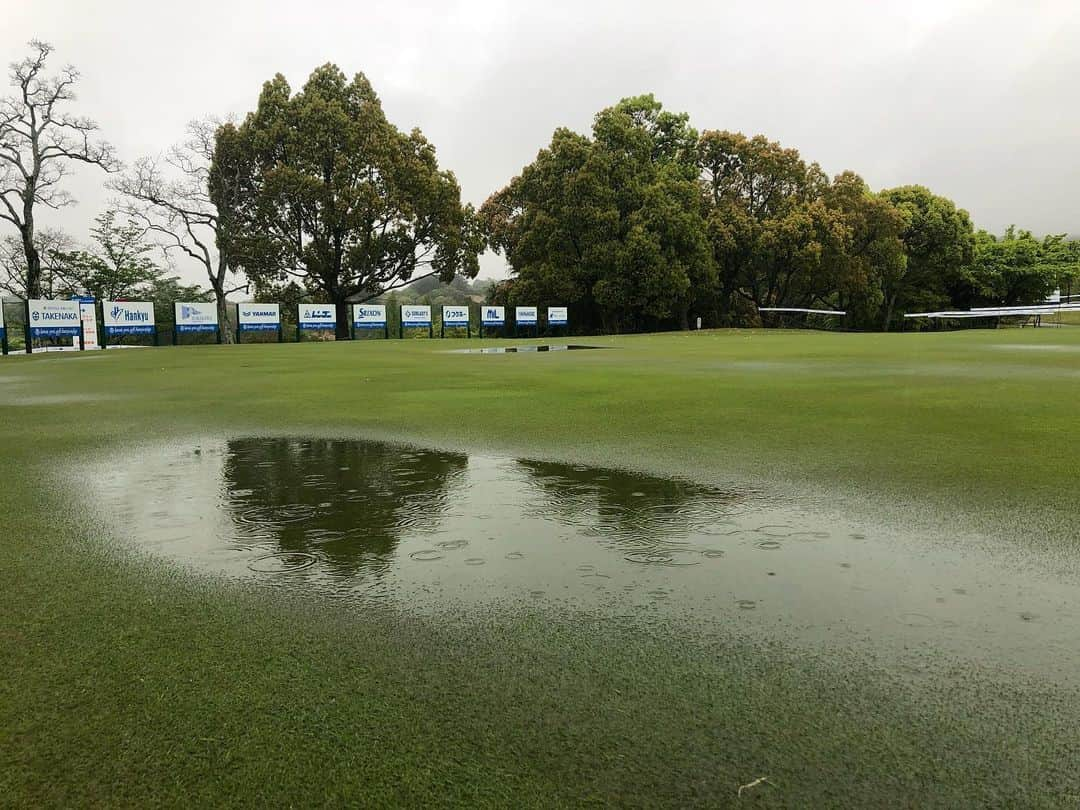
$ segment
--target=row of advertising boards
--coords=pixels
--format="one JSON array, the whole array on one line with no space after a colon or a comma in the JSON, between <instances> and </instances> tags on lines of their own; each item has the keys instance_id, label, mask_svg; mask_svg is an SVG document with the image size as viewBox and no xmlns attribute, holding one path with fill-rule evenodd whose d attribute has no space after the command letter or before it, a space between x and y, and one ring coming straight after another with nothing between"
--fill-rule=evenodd
<instances>
[{"instance_id":1,"label":"row of advertising boards","mask_svg":"<svg viewBox=\"0 0 1080 810\"><path fill-rule=\"evenodd\" d=\"M90 325L97 324L92 303L85 300L31 300L26 303L30 339L78 337L84 334L89 303ZM156 330L153 302L102 301L102 320L106 337L155 334ZM219 328L217 307L215 303L179 302L175 304L175 328L178 333L216 332ZM277 331L281 329L280 304L240 303L238 307L238 330L243 331ZM333 305L299 304L297 325L302 330L334 330L337 324L337 312ZM358 304L352 306L352 326L357 329L385 329L387 325L386 305ZM400 321L403 328L432 327L432 308L428 305L401 305ZM442 323L444 327L469 327L472 319L469 306L442 306ZM487 327L506 326L506 306L482 306L480 325ZM514 324L518 326L538 326L538 307L514 307ZM547 307L548 326L568 326L568 307ZM6 335L2 307L0 307L0 338Z\"/></svg>"}]
</instances>

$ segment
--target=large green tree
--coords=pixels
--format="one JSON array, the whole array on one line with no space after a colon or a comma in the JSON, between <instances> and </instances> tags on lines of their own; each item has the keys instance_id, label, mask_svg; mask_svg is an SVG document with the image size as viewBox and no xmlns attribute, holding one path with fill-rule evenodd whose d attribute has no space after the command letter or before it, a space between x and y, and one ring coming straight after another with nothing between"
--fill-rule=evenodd
<instances>
[{"instance_id":1,"label":"large green tree","mask_svg":"<svg viewBox=\"0 0 1080 810\"><path fill-rule=\"evenodd\" d=\"M923 186L911 185L883 191L881 197L900 210L905 218L905 226L901 235L907 260L884 277L882 285L883 297L880 325L884 329L895 327L904 313L968 305L964 293L968 289L967 270L974 256L974 238L973 227L967 211L958 208L952 200L935 194Z\"/></svg>"},{"instance_id":2,"label":"large green tree","mask_svg":"<svg viewBox=\"0 0 1080 810\"><path fill-rule=\"evenodd\" d=\"M824 258L825 271L819 281L821 285L814 300L824 305L831 305L848 313L848 324L856 328L879 329L881 308L884 300L883 281L903 273L907 260L902 237L906 223L904 213L881 196L872 193L863 179L853 172L846 172L836 177L824 193L824 201L831 215L834 238L829 241Z\"/></svg>"},{"instance_id":3,"label":"large green tree","mask_svg":"<svg viewBox=\"0 0 1080 810\"><path fill-rule=\"evenodd\" d=\"M503 254L513 270L513 279L495 292L496 300L513 303L573 305L578 327L622 331L675 326L685 328L695 314L706 314L715 294L716 274L706 237L702 198L696 180L695 152L696 136L685 114L668 113L651 95L625 99L596 115L591 138L564 129L556 130L549 146L506 187L490 197L481 210L490 246Z\"/></svg>"},{"instance_id":4,"label":"large green tree","mask_svg":"<svg viewBox=\"0 0 1080 810\"><path fill-rule=\"evenodd\" d=\"M1068 278L1077 271L1077 257L1074 246L1067 241L1063 235L1049 235L1040 240L1029 231L1017 229L1013 225L1000 237L981 230L975 234L974 255L968 273L972 298L977 304L987 306L1011 306L1041 303Z\"/></svg>"},{"instance_id":5,"label":"large green tree","mask_svg":"<svg viewBox=\"0 0 1080 810\"><path fill-rule=\"evenodd\" d=\"M433 145L416 129L404 134L388 121L376 93L362 73L350 80L333 64L317 68L295 96L281 74L265 84L256 108L239 128L219 130L217 159L211 173L212 189L225 182L219 175L226 170L239 189L234 238L229 247L249 278L260 283L297 278L314 294L337 305L339 337L348 331L347 301L372 297L421 275L432 274L449 281L456 273L474 277L478 269L477 255L483 244L471 208L462 205L459 186L453 174L439 169Z\"/></svg>"},{"instance_id":6,"label":"large green tree","mask_svg":"<svg viewBox=\"0 0 1080 810\"><path fill-rule=\"evenodd\" d=\"M742 318L756 317L756 307L804 305L822 296L824 290L818 278L823 272L823 260L831 244L844 237L823 198L829 179L816 164L807 164L795 149L785 148L763 137L723 131L705 131L697 146L698 166L708 205L707 221L711 249L719 272L721 321L729 323Z\"/></svg>"}]
</instances>

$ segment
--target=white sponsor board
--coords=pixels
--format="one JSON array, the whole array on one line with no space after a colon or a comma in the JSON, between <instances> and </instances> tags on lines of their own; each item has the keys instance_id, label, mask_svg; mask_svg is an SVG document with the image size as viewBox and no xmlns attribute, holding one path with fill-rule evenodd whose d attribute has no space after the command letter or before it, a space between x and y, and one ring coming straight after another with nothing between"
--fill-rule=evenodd
<instances>
[{"instance_id":1,"label":"white sponsor board","mask_svg":"<svg viewBox=\"0 0 1080 810\"><path fill-rule=\"evenodd\" d=\"M519 307L515 307L515 324L520 326L525 325L537 325L538 313L537 307Z\"/></svg>"},{"instance_id":2,"label":"white sponsor board","mask_svg":"<svg viewBox=\"0 0 1080 810\"><path fill-rule=\"evenodd\" d=\"M481 313L481 321L484 326L502 326L505 322L505 307L501 306L483 306Z\"/></svg>"},{"instance_id":3,"label":"white sponsor board","mask_svg":"<svg viewBox=\"0 0 1080 810\"><path fill-rule=\"evenodd\" d=\"M427 305L401 305L401 322L403 327L426 327L431 325L431 308Z\"/></svg>"},{"instance_id":4,"label":"white sponsor board","mask_svg":"<svg viewBox=\"0 0 1080 810\"><path fill-rule=\"evenodd\" d=\"M354 305L354 312L353 316L354 328L359 329L382 329L386 327L386 310L385 305L362 304Z\"/></svg>"},{"instance_id":5,"label":"white sponsor board","mask_svg":"<svg viewBox=\"0 0 1080 810\"><path fill-rule=\"evenodd\" d=\"M331 304L299 304L298 325L301 330L334 330L336 326L336 307Z\"/></svg>"},{"instance_id":6,"label":"white sponsor board","mask_svg":"<svg viewBox=\"0 0 1080 810\"><path fill-rule=\"evenodd\" d=\"M240 332L251 331L277 331L280 327L280 304L248 303L240 303L238 307L238 323Z\"/></svg>"},{"instance_id":7,"label":"white sponsor board","mask_svg":"<svg viewBox=\"0 0 1080 810\"><path fill-rule=\"evenodd\" d=\"M445 327L468 327L470 322L469 310L468 306L443 306L442 313L442 322Z\"/></svg>"},{"instance_id":8,"label":"white sponsor board","mask_svg":"<svg viewBox=\"0 0 1080 810\"><path fill-rule=\"evenodd\" d=\"M29 322L31 338L43 338L78 337L82 330L82 319L79 301L60 301L32 299L28 302L29 310Z\"/></svg>"},{"instance_id":9,"label":"white sponsor board","mask_svg":"<svg viewBox=\"0 0 1080 810\"><path fill-rule=\"evenodd\" d=\"M219 329L216 303L190 302L176 302L175 307L175 316L176 330L181 333L190 332L215 332Z\"/></svg>"},{"instance_id":10,"label":"white sponsor board","mask_svg":"<svg viewBox=\"0 0 1080 810\"><path fill-rule=\"evenodd\" d=\"M548 307L547 314L547 321L549 326L564 326L568 324L568 307Z\"/></svg>"},{"instance_id":11,"label":"white sponsor board","mask_svg":"<svg viewBox=\"0 0 1080 810\"><path fill-rule=\"evenodd\" d=\"M103 301L102 305L103 313L103 323L106 336L141 335L152 335L155 331L155 319L154 306L152 302L133 302Z\"/></svg>"}]
</instances>

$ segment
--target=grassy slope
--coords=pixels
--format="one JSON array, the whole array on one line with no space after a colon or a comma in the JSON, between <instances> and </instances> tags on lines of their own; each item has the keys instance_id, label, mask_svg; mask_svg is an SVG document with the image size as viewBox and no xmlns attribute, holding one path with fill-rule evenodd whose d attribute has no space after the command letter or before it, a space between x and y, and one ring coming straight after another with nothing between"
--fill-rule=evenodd
<instances>
[{"instance_id":1,"label":"grassy slope","mask_svg":"<svg viewBox=\"0 0 1080 810\"><path fill-rule=\"evenodd\" d=\"M1080 337L1065 329L907 336L740 332L616 339L619 350L540 356L432 355L447 344L409 343L194 348L4 361L0 375L21 378L0 391L5 488L0 494L0 654L8 675L0 683L0 803L187 803L228 800L240 804L341 802L570 804L615 798L631 804L731 801L735 786L767 773L776 784L754 794L771 804L1058 802L1080 791L1070 760L1080 749L1076 705L1024 683L993 684L965 670L918 689L861 661L819 661L736 636L684 639L676 629L601 626L586 617L518 613L435 624L387 615L356 615L318 604L295 604L182 576L167 567L117 564L95 541L117 527L99 527L42 476L45 459L192 431L265 431L400 436L465 447L528 452L718 478L804 483L842 495L967 514L986 527L1008 527L1019 511L1038 516L1047 535L1068 515L1066 482L1076 479L1079 437L1070 429L1080 388ZM1019 343L1065 346L1048 352L993 347Z\"/></svg>"}]
</instances>

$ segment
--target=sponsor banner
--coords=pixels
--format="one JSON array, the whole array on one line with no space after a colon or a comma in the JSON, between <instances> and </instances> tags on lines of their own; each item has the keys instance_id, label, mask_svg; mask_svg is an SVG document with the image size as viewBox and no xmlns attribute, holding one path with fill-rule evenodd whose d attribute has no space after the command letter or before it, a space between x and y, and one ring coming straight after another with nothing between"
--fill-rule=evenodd
<instances>
[{"instance_id":1,"label":"sponsor banner","mask_svg":"<svg viewBox=\"0 0 1080 810\"><path fill-rule=\"evenodd\" d=\"M385 329L386 325L386 305L361 304L353 306L353 324L355 329Z\"/></svg>"},{"instance_id":2,"label":"sponsor banner","mask_svg":"<svg viewBox=\"0 0 1080 810\"><path fill-rule=\"evenodd\" d=\"M427 305L401 305L401 322L403 327L427 327L431 325L431 308Z\"/></svg>"},{"instance_id":3,"label":"sponsor banner","mask_svg":"<svg viewBox=\"0 0 1080 810\"><path fill-rule=\"evenodd\" d=\"M139 335L152 335L155 331L155 321L154 306L152 302L128 302L102 301L104 330L107 336Z\"/></svg>"},{"instance_id":4,"label":"sponsor banner","mask_svg":"<svg viewBox=\"0 0 1080 810\"><path fill-rule=\"evenodd\" d=\"M468 327L470 322L469 310L468 306L443 306L442 315L442 321L444 326L449 327Z\"/></svg>"},{"instance_id":5,"label":"sponsor banner","mask_svg":"<svg viewBox=\"0 0 1080 810\"><path fill-rule=\"evenodd\" d=\"M0 295L0 340L3 340L6 336L6 325L5 327L3 300L2 295Z\"/></svg>"},{"instance_id":6,"label":"sponsor banner","mask_svg":"<svg viewBox=\"0 0 1080 810\"><path fill-rule=\"evenodd\" d=\"M568 307L548 307L547 314L547 320L549 325L554 326L564 326L568 324Z\"/></svg>"},{"instance_id":7,"label":"sponsor banner","mask_svg":"<svg viewBox=\"0 0 1080 810\"><path fill-rule=\"evenodd\" d=\"M538 313L537 307L519 307L515 307L515 324L520 326L525 325L537 325Z\"/></svg>"},{"instance_id":8,"label":"sponsor banner","mask_svg":"<svg viewBox=\"0 0 1080 810\"><path fill-rule=\"evenodd\" d=\"M200 302L186 303L176 302L175 307L175 316L176 330L181 333L198 332L216 332L218 328L218 320L216 303L204 303Z\"/></svg>"},{"instance_id":9,"label":"sponsor banner","mask_svg":"<svg viewBox=\"0 0 1080 810\"><path fill-rule=\"evenodd\" d=\"M240 303L238 307L238 324L240 332L253 331L277 331L280 327L280 309L279 304L247 303Z\"/></svg>"},{"instance_id":10,"label":"sponsor banner","mask_svg":"<svg viewBox=\"0 0 1080 810\"><path fill-rule=\"evenodd\" d=\"M503 326L505 322L505 307L501 306L483 306L481 312L482 318L481 318L483 326Z\"/></svg>"},{"instance_id":11,"label":"sponsor banner","mask_svg":"<svg viewBox=\"0 0 1080 810\"><path fill-rule=\"evenodd\" d=\"M79 300L61 301L33 299L28 302L31 338L78 337L82 330L82 319Z\"/></svg>"},{"instance_id":12,"label":"sponsor banner","mask_svg":"<svg viewBox=\"0 0 1080 810\"><path fill-rule=\"evenodd\" d=\"M331 304L299 304L298 325L301 330L334 330L336 326L336 307Z\"/></svg>"}]
</instances>

